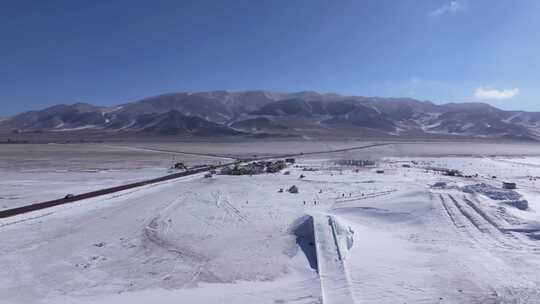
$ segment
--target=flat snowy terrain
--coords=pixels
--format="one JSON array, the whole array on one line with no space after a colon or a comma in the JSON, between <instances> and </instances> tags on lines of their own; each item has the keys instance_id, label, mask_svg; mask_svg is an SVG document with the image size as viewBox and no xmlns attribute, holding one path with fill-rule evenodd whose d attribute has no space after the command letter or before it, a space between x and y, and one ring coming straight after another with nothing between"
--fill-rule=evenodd
<instances>
[{"instance_id":1,"label":"flat snowy terrain","mask_svg":"<svg viewBox=\"0 0 540 304\"><path fill-rule=\"evenodd\" d=\"M46 209L0 220L0 303L351 303L540 303L540 193L537 187L540 177L540 158L529 153L520 145L510 154L483 147L483 152L441 156L436 152L406 154L407 147L395 147L392 153L385 153L390 147L375 148L376 152L342 153L301 158L280 173L238 176L218 175L208 178L200 174ZM338 166L337 159L359 159L365 156L377 161L374 167ZM44 191L48 184L20 186L26 191ZM85 180L79 174L68 171L64 180ZM517 183L517 190L502 189L502 181ZM287 188L298 186L299 193L288 193ZM452 169L460 171L454 176L444 175Z\"/></svg>"},{"instance_id":2,"label":"flat snowy terrain","mask_svg":"<svg viewBox=\"0 0 540 304\"><path fill-rule=\"evenodd\" d=\"M173 150L145 148L144 145L137 145L73 144L67 145L55 144L18 144L0 146L0 210L17 207L39 202L61 198L68 194L77 194L130 183L162 176L167 174L174 161L182 161L188 166L198 165L202 163L214 164L231 159L200 155L180 153Z\"/></svg>"}]
</instances>

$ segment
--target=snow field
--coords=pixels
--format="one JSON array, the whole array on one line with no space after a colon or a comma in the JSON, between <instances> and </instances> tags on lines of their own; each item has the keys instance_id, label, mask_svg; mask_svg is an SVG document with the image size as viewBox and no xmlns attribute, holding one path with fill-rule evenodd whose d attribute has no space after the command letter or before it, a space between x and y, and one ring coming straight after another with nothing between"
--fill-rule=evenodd
<instances>
[{"instance_id":1,"label":"snow field","mask_svg":"<svg viewBox=\"0 0 540 304\"><path fill-rule=\"evenodd\" d=\"M146 303L150 300L165 303L412 303L540 303L540 246L532 231L540 223L537 186L525 176L540 173L534 160L529 164L516 164L501 157L439 157L435 158L392 158L378 164L385 174L377 174L373 169L335 168L328 159L300 160L299 168L289 167L290 175L218 176L207 178L199 175L40 211L35 213L2 220L0 226L0 303ZM518 181L517 192L530 202L529 210L519 210L492 199L480 192L465 193L462 187L482 183L499 188L501 179ZM428 165L479 173L478 179L443 176L425 170ZM312 216L313 240L306 229L306 215ZM277 191L293 185L300 187L298 194ZM418 163L410 168L401 165L412 160ZM445 182L446 186L435 188L430 186L437 182ZM317 169L303 172L302 166ZM488 176L497 174L495 181Z\"/></svg>"}]
</instances>

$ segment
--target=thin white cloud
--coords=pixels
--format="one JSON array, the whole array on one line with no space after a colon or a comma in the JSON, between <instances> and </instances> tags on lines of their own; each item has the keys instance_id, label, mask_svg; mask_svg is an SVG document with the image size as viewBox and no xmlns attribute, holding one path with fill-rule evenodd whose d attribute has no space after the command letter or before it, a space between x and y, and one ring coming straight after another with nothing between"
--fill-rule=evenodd
<instances>
[{"instance_id":1,"label":"thin white cloud","mask_svg":"<svg viewBox=\"0 0 540 304\"><path fill-rule=\"evenodd\" d=\"M474 97L478 99L491 100L501 100L510 99L518 95L520 91L519 88L507 89L498 90L496 89L484 87L480 87L476 89L474 93Z\"/></svg>"},{"instance_id":2,"label":"thin white cloud","mask_svg":"<svg viewBox=\"0 0 540 304\"><path fill-rule=\"evenodd\" d=\"M447 14L452 14L462 10L465 10L466 8L465 2L457 0L454 0L447 3L440 7L430 13L430 15L435 17Z\"/></svg>"}]
</instances>

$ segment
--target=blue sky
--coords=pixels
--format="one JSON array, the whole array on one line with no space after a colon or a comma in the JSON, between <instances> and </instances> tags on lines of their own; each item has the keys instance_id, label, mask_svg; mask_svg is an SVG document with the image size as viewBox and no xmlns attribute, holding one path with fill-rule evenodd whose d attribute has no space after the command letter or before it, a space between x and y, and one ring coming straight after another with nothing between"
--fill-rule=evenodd
<instances>
[{"instance_id":1,"label":"blue sky","mask_svg":"<svg viewBox=\"0 0 540 304\"><path fill-rule=\"evenodd\" d=\"M41 1L5 0L0 3L0 32L2 39L0 50L0 115L7 115L60 103L88 102L101 105L116 104L166 92L184 91L265 89L280 91L310 90L369 96L406 96L438 103L470 101L488 102L505 109L540 110L540 1L466 0L395 1L391 0L355 1L302 0L166 1L68 1L55 0Z\"/></svg>"}]
</instances>

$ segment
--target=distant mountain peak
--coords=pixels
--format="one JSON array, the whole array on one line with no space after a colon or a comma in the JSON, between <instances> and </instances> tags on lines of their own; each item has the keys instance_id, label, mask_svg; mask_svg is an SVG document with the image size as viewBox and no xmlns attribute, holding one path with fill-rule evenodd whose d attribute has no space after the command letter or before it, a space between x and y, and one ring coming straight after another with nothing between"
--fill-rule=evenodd
<instances>
[{"instance_id":1,"label":"distant mountain peak","mask_svg":"<svg viewBox=\"0 0 540 304\"><path fill-rule=\"evenodd\" d=\"M174 92L157 95L111 107L101 107L82 102L69 105L61 104L37 111L26 112L0 121L0 132L105 132L109 134L128 132L177 136L245 136L265 134L269 136L332 137L362 138L366 136L421 138L461 138L465 137L535 139L540 136L540 114L521 111L505 111L485 103L451 103L437 105L429 101L421 101L410 98L390 98L340 95L333 93L321 93L314 91L303 91L288 93L259 90L238 91L216 90L205 92Z\"/></svg>"}]
</instances>

